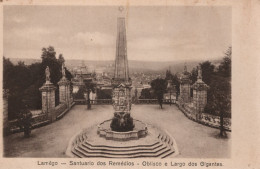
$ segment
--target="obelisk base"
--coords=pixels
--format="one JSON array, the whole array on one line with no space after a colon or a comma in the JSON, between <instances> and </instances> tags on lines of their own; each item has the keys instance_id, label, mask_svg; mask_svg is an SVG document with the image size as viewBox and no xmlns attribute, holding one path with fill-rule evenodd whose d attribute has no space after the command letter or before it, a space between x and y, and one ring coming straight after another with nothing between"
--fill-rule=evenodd
<instances>
[{"instance_id":1,"label":"obelisk base","mask_svg":"<svg viewBox=\"0 0 260 169\"><path fill-rule=\"evenodd\" d=\"M110 126L112 130L112 131L123 132L131 131L133 130L135 126L133 122L133 118L130 115L130 113L121 112L119 113L115 112L114 115L114 116L110 125Z\"/></svg>"}]
</instances>

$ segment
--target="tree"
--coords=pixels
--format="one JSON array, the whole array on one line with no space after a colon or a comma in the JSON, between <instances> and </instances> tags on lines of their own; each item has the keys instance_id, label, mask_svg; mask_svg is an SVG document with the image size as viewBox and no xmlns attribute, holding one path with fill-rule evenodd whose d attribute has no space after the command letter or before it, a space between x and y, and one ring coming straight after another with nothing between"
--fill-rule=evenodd
<instances>
[{"instance_id":1,"label":"tree","mask_svg":"<svg viewBox=\"0 0 260 169\"><path fill-rule=\"evenodd\" d=\"M9 120L11 120L17 118L18 114L24 103L23 101L24 99L24 91L30 86L32 82L31 73L27 66L22 62L19 62L18 65L13 65L10 61L9 59L4 58L3 62L4 66L3 75L3 82L4 88L9 90L8 105L8 116Z\"/></svg>"},{"instance_id":2,"label":"tree","mask_svg":"<svg viewBox=\"0 0 260 169\"><path fill-rule=\"evenodd\" d=\"M110 89L97 89L97 98L100 99L112 99L112 90Z\"/></svg>"},{"instance_id":3,"label":"tree","mask_svg":"<svg viewBox=\"0 0 260 169\"><path fill-rule=\"evenodd\" d=\"M84 97L85 87L79 87L79 91L78 89L77 93L74 93L73 96L75 99L86 99Z\"/></svg>"},{"instance_id":4,"label":"tree","mask_svg":"<svg viewBox=\"0 0 260 169\"><path fill-rule=\"evenodd\" d=\"M221 63L218 69L218 73L222 76L225 77L229 77L231 80L231 63L232 51L232 47L229 47L225 53L225 55L222 62Z\"/></svg>"},{"instance_id":5,"label":"tree","mask_svg":"<svg viewBox=\"0 0 260 169\"><path fill-rule=\"evenodd\" d=\"M90 98L90 93L92 93L90 92L95 93L96 84L93 82L91 81L93 80L85 80L84 82L85 86L84 87L84 91L86 91L87 95L87 109L91 109Z\"/></svg>"},{"instance_id":6,"label":"tree","mask_svg":"<svg viewBox=\"0 0 260 169\"><path fill-rule=\"evenodd\" d=\"M27 88L24 92L23 102L27 105L28 105L28 108L33 109L41 109L42 104L41 101L41 94L39 90L39 89L41 85L40 85L36 83L34 84L33 84Z\"/></svg>"},{"instance_id":7,"label":"tree","mask_svg":"<svg viewBox=\"0 0 260 169\"><path fill-rule=\"evenodd\" d=\"M173 74L172 77L172 82L175 87L176 91L177 98L179 96L180 92L180 82L178 77L177 74Z\"/></svg>"},{"instance_id":8,"label":"tree","mask_svg":"<svg viewBox=\"0 0 260 169\"><path fill-rule=\"evenodd\" d=\"M208 92L209 99L205 109L206 112L212 114L216 114L220 116L220 137L226 137L226 135L224 127L224 118L227 114L231 112L231 86L230 82L227 78L219 76L215 76L213 81L211 84L211 89L209 93Z\"/></svg>"},{"instance_id":9,"label":"tree","mask_svg":"<svg viewBox=\"0 0 260 169\"><path fill-rule=\"evenodd\" d=\"M5 89L9 89L10 85L10 80L11 80L10 76L12 76L13 72L12 74L13 68L14 66L10 60L5 58L4 56L3 58L3 88Z\"/></svg>"},{"instance_id":10,"label":"tree","mask_svg":"<svg viewBox=\"0 0 260 169\"><path fill-rule=\"evenodd\" d=\"M202 63L200 63L202 74L202 79L206 84L210 84L211 82L212 77L215 73L214 72L215 67L211 62L207 61L206 61Z\"/></svg>"},{"instance_id":11,"label":"tree","mask_svg":"<svg viewBox=\"0 0 260 169\"><path fill-rule=\"evenodd\" d=\"M210 88L208 92L208 100L207 104L205 108L205 112L212 114L217 115L220 117L220 137L226 137L226 135L224 127L224 117L231 117L231 58L232 54L231 47L229 47L229 48L226 52L224 57L221 63L218 68L218 71L213 74L211 79L211 83L209 84Z\"/></svg>"},{"instance_id":12,"label":"tree","mask_svg":"<svg viewBox=\"0 0 260 169\"><path fill-rule=\"evenodd\" d=\"M155 98L151 92L151 89L147 88L143 89L142 88L141 95L139 98L142 99L154 99Z\"/></svg>"},{"instance_id":13,"label":"tree","mask_svg":"<svg viewBox=\"0 0 260 169\"><path fill-rule=\"evenodd\" d=\"M166 94L167 85L167 81L164 79L160 79L158 78L154 80L151 83L151 87L153 91L157 98L159 104L162 110L163 96L165 92Z\"/></svg>"},{"instance_id":14,"label":"tree","mask_svg":"<svg viewBox=\"0 0 260 169\"><path fill-rule=\"evenodd\" d=\"M42 60L49 59L57 60L56 59L56 53L54 47L50 46L47 48L43 48L42 51L42 55L41 56Z\"/></svg>"},{"instance_id":15,"label":"tree","mask_svg":"<svg viewBox=\"0 0 260 169\"><path fill-rule=\"evenodd\" d=\"M193 68L190 75L190 79L191 79L193 85L197 80L198 72L198 68L196 67L197 68Z\"/></svg>"},{"instance_id":16,"label":"tree","mask_svg":"<svg viewBox=\"0 0 260 169\"><path fill-rule=\"evenodd\" d=\"M60 54L58 58L58 62L62 65L65 61L65 60L62 54Z\"/></svg>"},{"instance_id":17,"label":"tree","mask_svg":"<svg viewBox=\"0 0 260 169\"><path fill-rule=\"evenodd\" d=\"M176 92L177 97L178 96L180 92L180 84L179 79L177 75L178 74L172 74L170 70L168 70L167 69L166 74L165 80L168 81L166 80L171 80L173 85L175 86Z\"/></svg>"},{"instance_id":18,"label":"tree","mask_svg":"<svg viewBox=\"0 0 260 169\"><path fill-rule=\"evenodd\" d=\"M166 70L166 76L165 78L166 80L170 80L174 77L171 76L173 76L170 70Z\"/></svg>"}]
</instances>

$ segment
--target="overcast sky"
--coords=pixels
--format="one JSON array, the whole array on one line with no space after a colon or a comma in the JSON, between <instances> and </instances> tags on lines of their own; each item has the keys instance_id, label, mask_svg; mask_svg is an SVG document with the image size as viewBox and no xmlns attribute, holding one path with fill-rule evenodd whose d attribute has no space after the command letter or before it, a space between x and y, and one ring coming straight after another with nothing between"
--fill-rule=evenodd
<instances>
[{"instance_id":1,"label":"overcast sky","mask_svg":"<svg viewBox=\"0 0 260 169\"><path fill-rule=\"evenodd\" d=\"M124 14L119 12L118 7L107 7L53 6L4 6L4 56L11 58L31 58L40 59L42 47L54 46L58 56L61 52L66 59L106 60L113 60L115 57L116 41L117 17ZM227 7L168 7L131 7L128 9L127 26L127 41L128 59L133 60L160 61L165 61L222 58L224 52L231 44L231 8Z\"/></svg>"}]
</instances>

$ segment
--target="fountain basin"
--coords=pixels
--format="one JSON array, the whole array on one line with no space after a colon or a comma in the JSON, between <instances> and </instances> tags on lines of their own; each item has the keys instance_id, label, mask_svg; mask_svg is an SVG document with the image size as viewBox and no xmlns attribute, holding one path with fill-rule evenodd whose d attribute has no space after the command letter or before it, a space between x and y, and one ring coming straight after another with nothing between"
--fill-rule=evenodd
<instances>
[{"instance_id":1,"label":"fountain basin","mask_svg":"<svg viewBox=\"0 0 260 169\"><path fill-rule=\"evenodd\" d=\"M97 133L102 137L103 137L109 140L122 141L132 140L141 138L146 136L148 132L148 129L146 124L138 120L136 120L134 119L133 121L135 125L134 129L131 131L124 132L120 132L112 131L110 127L110 122L111 124L112 119L108 120L107 120L99 124L98 127Z\"/></svg>"}]
</instances>

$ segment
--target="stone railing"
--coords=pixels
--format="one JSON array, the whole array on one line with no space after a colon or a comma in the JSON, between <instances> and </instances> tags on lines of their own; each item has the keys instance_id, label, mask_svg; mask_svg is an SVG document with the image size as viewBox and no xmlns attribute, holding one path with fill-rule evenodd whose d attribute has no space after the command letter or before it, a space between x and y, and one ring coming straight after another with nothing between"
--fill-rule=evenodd
<instances>
[{"instance_id":1,"label":"stone railing","mask_svg":"<svg viewBox=\"0 0 260 169\"><path fill-rule=\"evenodd\" d=\"M36 128L44 125L49 123L50 122L48 118L48 115L43 113L35 115L32 118L31 125L32 123L32 128ZM9 131L10 133L14 133L23 131L21 127L18 119L14 119L16 120L12 120L8 122L9 124Z\"/></svg>"},{"instance_id":2,"label":"stone railing","mask_svg":"<svg viewBox=\"0 0 260 169\"><path fill-rule=\"evenodd\" d=\"M95 100L90 100L90 104L95 105L111 104L112 104L112 99L97 99ZM74 102L79 105L86 105L87 103L88 102L84 99L74 99Z\"/></svg>"},{"instance_id":3,"label":"stone railing","mask_svg":"<svg viewBox=\"0 0 260 169\"><path fill-rule=\"evenodd\" d=\"M178 104L179 109L183 112L185 116L192 120L211 127L218 128L220 127L220 117L218 116L213 115L205 113L196 113L195 108L192 107L187 104L182 104L182 105L178 103L177 106ZM231 131L231 119L229 118L224 118L223 123L224 128L229 131Z\"/></svg>"},{"instance_id":4,"label":"stone railing","mask_svg":"<svg viewBox=\"0 0 260 169\"><path fill-rule=\"evenodd\" d=\"M64 103L60 104L59 105L55 107L54 112L56 115L56 119L58 119L63 116L66 112L65 110L67 109L67 105Z\"/></svg>"},{"instance_id":5,"label":"stone railing","mask_svg":"<svg viewBox=\"0 0 260 169\"><path fill-rule=\"evenodd\" d=\"M158 104L158 100L156 99L139 99L134 102L136 104ZM174 99L163 99L163 103L166 104L171 104L169 103L174 104L176 103L176 100Z\"/></svg>"},{"instance_id":6,"label":"stone railing","mask_svg":"<svg viewBox=\"0 0 260 169\"><path fill-rule=\"evenodd\" d=\"M37 115L32 117L32 126L35 128L42 125L49 123L49 120L47 114L42 114L44 113Z\"/></svg>"},{"instance_id":7,"label":"stone railing","mask_svg":"<svg viewBox=\"0 0 260 169\"><path fill-rule=\"evenodd\" d=\"M112 99L97 99L93 100L90 100L90 104L95 105L112 104ZM158 104L158 100L156 99L139 99L135 101L133 101L133 103L138 104ZM88 102L84 99L74 99L74 102L79 105L86 105L87 103ZM170 104L170 100L172 105L176 103L176 100L174 99L163 99L163 103L166 104Z\"/></svg>"},{"instance_id":8,"label":"stone railing","mask_svg":"<svg viewBox=\"0 0 260 169\"><path fill-rule=\"evenodd\" d=\"M216 116L204 113L201 113L198 117L200 121L201 122L215 127L219 127L220 125L220 117L218 116ZM224 128L228 130L231 130L231 119L229 118L224 118L223 121Z\"/></svg>"},{"instance_id":9,"label":"stone railing","mask_svg":"<svg viewBox=\"0 0 260 169\"><path fill-rule=\"evenodd\" d=\"M85 105L86 104L86 100L84 99L74 99L75 104L80 105Z\"/></svg>"},{"instance_id":10,"label":"stone railing","mask_svg":"<svg viewBox=\"0 0 260 169\"><path fill-rule=\"evenodd\" d=\"M50 112L49 115L46 113L42 113L33 115L32 118L31 122L32 126L33 129L39 127L43 126L47 124L51 123L50 116L50 114L55 114L56 119L59 119L63 117L70 109L76 103L72 102L71 105L71 107L67 107L67 105L63 103L64 104L60 104L54 108L53 112ZM8 133L11 133L22 132L23 130L20 125L18 119L8 121L9 129Z\"/></svg>"},{"instance_id":11,"label":"stone railing","mask_svg":"<svg viewBox=\"0 0 260 169\"><path fill-rule=\"evenodd\" d=\"M99 99L95 100L91 100L91 102L90 100L91 104L98 104L96 105L105 104L112 104L112 99Z\"/></svg>"},{"instance_id":12,"label":"stone railing","mask_svg":"<svg viewBox=\"0 0 260 169\"><path fill-rule=\"evenodd\" d=\"M158 100L156 99L139 99L135 101L135 104L158 104Z\"/></svg>"}]
</instances>

